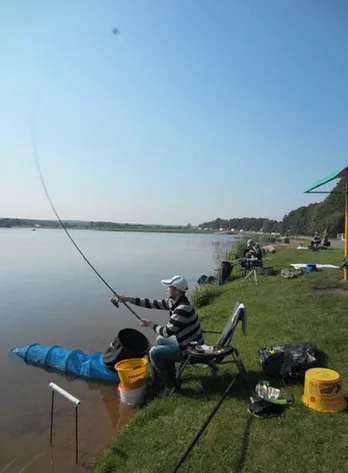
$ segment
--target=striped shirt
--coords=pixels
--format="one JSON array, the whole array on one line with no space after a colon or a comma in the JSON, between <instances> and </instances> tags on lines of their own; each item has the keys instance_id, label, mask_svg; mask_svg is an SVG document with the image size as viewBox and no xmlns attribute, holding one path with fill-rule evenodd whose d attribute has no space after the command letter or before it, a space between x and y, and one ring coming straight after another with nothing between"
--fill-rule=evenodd
<instances>
[{"instance_id":1,"label":"striped shirt","mask_svg":"<svg viewBox=\"0 0 348 473\"><path fill-rule=\"evenodd\" d=\"M151 309L169 310L169 320L166 326L161 326L152 322L151 326L157 334L167 338L174 335L177 340L181 350L185 350L191 342L197 342L199 345L204 343L203 333L201 328L198 314L193 307L187 297L183 295L176 301L170 299L157 299L153 300L146 298L129 298L129 302L138 306Z\"/></svg>"}]
</instances>

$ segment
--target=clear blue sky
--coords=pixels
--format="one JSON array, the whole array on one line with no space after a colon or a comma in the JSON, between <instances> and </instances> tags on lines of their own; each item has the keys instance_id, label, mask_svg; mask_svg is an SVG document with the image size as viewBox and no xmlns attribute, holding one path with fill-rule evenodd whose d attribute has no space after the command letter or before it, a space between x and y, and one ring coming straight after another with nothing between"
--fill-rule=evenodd
<instances>
[{"instance_id":1,"label":"clear blue sky","mask_svg":"<svg viewBox=\"0 0 348 473\"><path fill-rule=\"evenodd\" d=\"M290 210L318 199L302 193L312 181L348 164L348 2L344 0L214 0L123 0L58 0L8 0L1 2L0 31L0 172L0 216L50 218L54 216L44 195L35 166L31 142L32 114L38 115L36 132L41 165L51 197L63 219L109 220L123 222L195 224L218 217L264 216L279 219ZM119 36L112 35L113 27L119 30Z\"/></svg>"}]
</instances>

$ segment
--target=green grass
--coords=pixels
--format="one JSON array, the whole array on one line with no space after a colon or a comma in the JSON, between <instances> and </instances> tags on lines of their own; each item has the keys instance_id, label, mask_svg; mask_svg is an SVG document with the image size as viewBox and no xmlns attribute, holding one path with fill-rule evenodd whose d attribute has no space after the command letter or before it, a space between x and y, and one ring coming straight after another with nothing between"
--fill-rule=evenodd
<instances>
[{"instance_id":1,"label":"green grass","mask_svg":"<svg viewBox=\"0 0 348 473\"><path fill-rule=\"evenodd\" d=\"M305 408L300 401L304 386L300 383L287 384L285 391L295 395L295 404L279 418L263 419L252 417L247 411L247 394L240 385L230 394L179 471L183 473L201 473L211 471L215 473L259 473L263 471L270 473L327 473L348 471L347 445L348 441L347 412L332 414L318 413ZM234 342L239 351L248 371L248 378L251 390L258 380L267 378L260 368L257 357L257 348L277 343L313 342L329 356L329 367L339 371L342 377L344 394L348 394L348 322L347 317L348 297L325 293L316 289L344 287L342 283L343 272L335 269L327 269L292 279L285 279L280 276L259 276L259 286L255 285L253 279L233 281L223 286L211 304L200 309L203 327L213 329L222 329L237 299L244 302L248 310L248 337L243 336L240 329L236 331ZM182 390L166 399L152 401L144 408L138 411L130 422L99 459L96 473L170 473L223 392L224 387L233 374L232 368L227 366L215 384L207 372L197 367L189 367ZM308 251L284 250L267 258L267 264L279 269L295 262L340 263L343 254L338 250L331 250L314 253ZM208 402L200 389L200 377L210 397Z\"/></svg>"},{"instance_id":2,"label":"green grass","mask_svg":"<svg viewBox=\"0 0 348 473\"><path fill-rule=\"evenodd\" d=\"M196 308L200 308L206 306L210 304L222 293L221 286L214 283L212 284L208 283L199 288L195 289L192 294L192 303Z\"/></svg>"}]
</instances>

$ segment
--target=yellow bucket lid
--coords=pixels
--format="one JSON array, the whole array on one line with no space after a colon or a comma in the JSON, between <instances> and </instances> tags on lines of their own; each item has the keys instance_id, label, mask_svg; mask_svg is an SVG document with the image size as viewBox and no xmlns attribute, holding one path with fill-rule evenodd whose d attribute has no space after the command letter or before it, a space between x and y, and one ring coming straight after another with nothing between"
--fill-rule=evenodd
<instances>
[{"instance_id":1,"label":"yellow bucket lid","mask_svg":"<svg viewBox=\"0 0 348 473\"><path fill-rule=\"evenodd\" d=\"M341 378L340 377L339 373L333 370L319 367L320 368L312 368L306 371L306 376L312 380L312 381L321 382L333 382L337 381Z\"/></svg>"}]
</instances>

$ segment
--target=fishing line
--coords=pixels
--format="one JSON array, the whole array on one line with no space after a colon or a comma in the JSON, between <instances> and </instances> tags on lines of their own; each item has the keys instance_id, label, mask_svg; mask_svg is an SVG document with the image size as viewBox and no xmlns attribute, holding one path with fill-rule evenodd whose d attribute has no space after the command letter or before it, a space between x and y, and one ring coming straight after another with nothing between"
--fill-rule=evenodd
<instances>
[{"instance_id":1,"label":"fishing line","mask_svg":"<svg viewBox=\"0 0 348 473\"><path fill-rule=\"evenodd\" d=\"M10 467L12 465L16 462L18 458L16 458L14 459L6 465L5 466L0 472L1 473L5 473Z\"/></svg>"},{"instance_id":2,"label":"fishing line","mask_svg":"<svg viewBox=\"0 0 348 473\"><path fill-rule=\"evenodd\" d=\"M123 303L138 320L143 320L139 316L126 302L119 299L120 296L117 293L107 282L101 275L84 254L72 237L60 217L54 205L47 188L40 165L38 157L38 150L36 134L36 113L34 112L32 116L31 127L31 138L33 149L35 162L36 166L39 176L40 180L49 203L57 219L62 228L76 249L85 261L98 277L111 292L117 297L119 301Z\"/></svg>"},{"instance_id":3,"label":"fishing line","mask_svg":"<svg viewBox=\"0 0 348 473\"><path fill-rule=\"evenodd\" d=\"M39 458L47 454L48 453L44 452L37 455L31 460L24 465L18 472L18 473L22 473L31 465Z\"/></svg>"}]
</instances>

